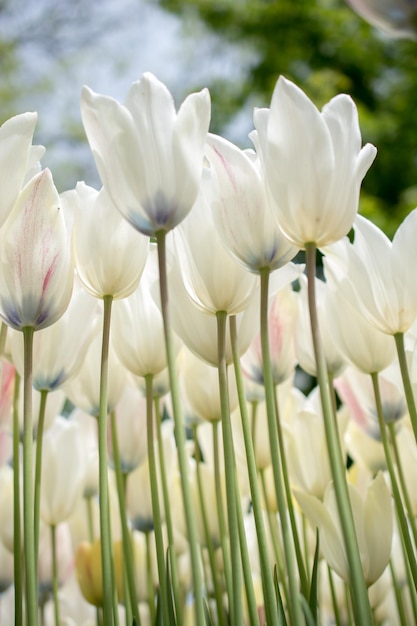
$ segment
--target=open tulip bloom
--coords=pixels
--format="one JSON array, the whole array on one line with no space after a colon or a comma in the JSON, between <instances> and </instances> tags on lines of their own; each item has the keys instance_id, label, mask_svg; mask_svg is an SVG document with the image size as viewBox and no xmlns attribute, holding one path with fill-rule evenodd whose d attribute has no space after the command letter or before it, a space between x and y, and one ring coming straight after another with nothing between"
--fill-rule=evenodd
<instances>
[{"instance_id":1,"label":"open tulip bloom","mask_svg":"<svg viewBox=\"0 0 417 626\"><path fill-rule=\"evenodd\" d=\"M280 76L269 109L254 110L253 150L242 150L219 135L209 134L210 98L206 89L188 96L177 111L168 88L148 72L130 88L125 104L84 87L81 100L82 119L101 179L100 192L82 183L59 196L50 171L40 169L41 147L32 145L36 113L15 116L0 127L0 352L0 611L3 623L24 626L71 624L110 626L318 626L347 623L352 626L417 624L417 508L414 485L417 471L416 345L417 293L417 208L408 214L392 240L358 212L360 185L376 154L376 147L362 143L356 106L347 94L336 95L320 112L299 87ZM403 33L412 28L414 2L352 0L351 4L372 21L388 18ZM315 274L316 249L323 254L324 278ZM306 250L306 266L291 261L300 249ZM311 390L311 375L319 384Z\"/></svg>"}]
</instances>

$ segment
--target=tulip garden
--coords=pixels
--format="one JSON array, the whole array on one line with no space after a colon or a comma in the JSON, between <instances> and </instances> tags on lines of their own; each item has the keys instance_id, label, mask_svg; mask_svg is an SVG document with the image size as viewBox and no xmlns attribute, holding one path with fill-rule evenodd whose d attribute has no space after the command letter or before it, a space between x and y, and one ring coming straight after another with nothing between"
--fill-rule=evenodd
<instances>
[{"instance_id":1,"label":"tulip garden","mask_svg":"<svg viewBox=\"0 0 417 626\"><path fill-rule=\"evenodd\" d=\"M337 95L320 110L297 85L280 76L268 109L254 109L251 149L244 150L210 131L210 96L207 89L189 95L177 109L168 88L149 72L130 87L124 104L85 87L81 96L81 119L103 186L97 190L80 181L75 188L58 195L51 171L42 168L43 147L32 144L38 115L28 112L8 119L0 128L0 351L0 624L22 626L391 626L417 624L417 279L417 208L402 221L392 241L373 223L359 214L361 183L377 155L377 147L362 142L357 108L348 94Z\"/></svg>"}]
</instances>

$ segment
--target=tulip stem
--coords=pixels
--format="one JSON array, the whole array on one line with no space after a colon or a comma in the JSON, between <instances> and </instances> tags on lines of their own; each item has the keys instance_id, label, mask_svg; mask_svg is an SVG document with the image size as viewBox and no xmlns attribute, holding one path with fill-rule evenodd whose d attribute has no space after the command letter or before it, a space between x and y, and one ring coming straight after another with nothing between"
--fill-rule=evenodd
<instances>
[{"instance_id":1,"label":"tulip stem","mask_svg":"<svg viewBox=\"0 0 417 626\"><path fill-rule=\"evenodd\" d=\"M221 547L223 559L226 590L228 598L232 598L232 574L230 558L230 546L227 540L227 531L223 501L223 483L221 477L219 445L219 421L212 421L213 447L213 458L215 485L216 503L219 526Z\"/></svg>"},{"instance_id":2,"label":"tulip stem","mask_svg":"<svg viewBox=\"0 0 417 626\"><path fill-rule=\"evenodd\" d=\"M329 383L327 367L320 337L316 303L315 283L316 277L316 257L317 249L315 243L307 243L306 248L306 266L308 285L308 301L312 336L323 415L328 454L334 483L337 503L350 573L350 583L356 623L365 626L374 624L362 567L347 484L346 469L339 441Z\"/></svg>"},{"instance_id":3,"label":"tulip stem","mask_svg":"<svg viewBox=\"0 0 417 626\"><path fill-rule=\"evenodd\" d=\"M39 541L40 509L41 479L43 442L44 426L45 422L46 406L48 394L48 390L42 390L40 393L40 402L36 440L35 463L34 501L34 530L35 552L35 557L36 563L38 563ZM36 566L36 572L39 570Z\"/></svg>"},{"instance_id":4,"label":"tulip stem","mask_svg":"<svg viewBox=\"0 0 417 626\"><path fill-rule=\"evenodd\" d=\"M404 333L396 333L394 336L400 368L407 405L414 436L417 444L417 412L416 405L408 368L405 350L404 339Z\"/></svg>"},{"instance_id":5,"label":"tulip stem","mask_svg":"<svg viewBox=\"0 0 417 626\"><path fill-rule=\"evenodd\" d=\"M403 504L399 488L386 429L380 392L378 374L374 373L371 375L377 413L379 428L389 475L390 477L392 493L395 505L399 528L404 544L407 557L410 567L415 588L417 586L417 563L414 550L409 533L409 524L403 508Z\"/></svg>"},{"instance_id":6,"label":"tulip stem","mask_svg":"<svg viewBox=\"0 0 417 626\"><path fill-rule=\"evenodd\" d=\"M154 425L153 410L153 374L145 375L146 393L147 433L148 463L151 494L154 534L155 538L157 561L159 584L159 591L158 604L163 616L162 623L167 625L169 624L168 601L167 578L165 559L165 552L164 541L162 533L162 522L159 495L159 487L157 477L155 448L153 423Z\"/></svg>"},{"instance_id":7,"label":"tulip stem","mask_svg":"<svg viewBox=\"0 0 417 626\"><path fill-rule=\"evenodd\" d=\"M227 367L225 353L226 329L227 315L226 311L218 311L216 315L217 319L218 339L218 367L222 430L223 436L223 445L228 521L228 529L231 558L231 565L233 574L232 595L230 599L231 613L231 623L236 624L243 624L242 583L242 572L240 547L236 490L235 476L236 468L230 415L227 376Z\"/></svg>"},{"instance_id":8,"label":"tulip stem","mask_svg":"<svg viewBox=\"0 0 417 626\"><path fill-rule=\"evenodd\" d=\"M15 374L13 404L13 463L14 469L13 478L14 488L13 495L14 533L13 537L14 553L14 586L15 626L22 626L23 622L23 609L22 604L23 594L21 544L21 521L20 498L20 487L19 442L20 438L19 425L19 405L20 377L16 370Z\"/></svg>"},{"instance_id":9,"label":"tulip stem","mask_svg":"<svg viewBox=\"0 0 417 626\"><path fill-rule=\"evenodd\" d=\"M118 436L116 422L115 412L113 410L110 415L111 434L116 483L119 505L119 510L122 534L123 558L123 575L127 589L128 595L125 599L125 606L128 615L130 609L136 621L137 626L140 626L140 619L136 589L132 539L129 531L126 508L125 497L125 489L121 464Z\"/></svg>"},{"instance_id":10,"label":"tulip stem","mask_svg":"<svg viewBox=\"0 0 417 626\"><path fill-rule=\"evenodd\" d=\"M287 508L278 441L278 434L275 407L275 395L270 356L268 320L268 305L270 269L266 267L260 270L261 291L260 302L260 329L264 384L271 457L278 508L280 518L286 569L288 576L290 599L288 608L290 615L290 622L296 626L304 623L300 600L294 561L293 548L293 540L288 522Z\"/></svg>"},{"instance_id":11,"label":"tulip stem","mask_svg":"<svg viewBox=\"0 0 417 626\"><path fill-rule=\"evenodd\" d=\"M33 509L34 505L33 488L33 430L32 397L33 347L34 327L23 327L24 349L23 403L24 428L23 433L23 515L24 537L25 574L26 586L26 616L28 623L32 626L37 626L38 618L37 572L36 567Z\"/></svg>"},{"instance_id":12,"label":"tulip stem","mask_svg":"<svg viewBox=\"0 0 417 626\"><path fill-rule=\"evenodd\" d=\"M54 612L55 626L60 626L59 598L58 597L58 587L59 583L58 578L57 552L56 533L56 525L50 525L51 537L52 565L52 576L53 598Z\"/></svg>"},{"instance_id":13,"label":"tulip stem","mask_svg":"<svg viewBox=\"0 0 417 626\"><path fill-rule=\"evenodd\" d=\"M109 510L108 471L107 436L108 402L108 367L111 313L113 297L109 295L103 298L104 307L100 377L100 396L98 422L99 471L99 498L102 568L103 594L103 618L104 626L113 626L113 588L114 590L112 571L112 549Z\"/></svg>"},{"instance_id":14,"label":"tulip stem","mask_svg":"<svg viewBox=\"0 0 417 626\"><path fill-rule=\"evenodd\" d=\"M200 452L197 432L198 424L193 424L193 436L195 447L196 469L196 473L199 501L204 530L205 541L208 553L212 577L217 613L217 618L219 626L225 626L225 611L223 602L221 586L219 582L218 571L215 558L215 552L212 538L210 532L207 515L206 502L204 496L204 492L203 481L201 475L201 456Z\"/></svg>"},{"instance_id":15,"label":"tulip stem","mask_svg":"<svg viewBox=\"0 0 417 626\"><path fill-rule=\"evenodd\" d=\"M161 310L163 321L166 352L171 392L172 406L175 429L175 434L184 508L190 548L191 563L194 585L194 595L196 619L196 626L205 626L205 619L203 605L203 589L197 529L195 515L193 508L188 472L188 460L185 445L185 431L182 412L180 403L179 388L176 369L172 335L169 317L167 271L166 252L166 231L159 231L155 234L158 250L159 275Z\"/></svg>"},{"instance_id":16,"label":"tulip stem","mask_svg":"<svg viewBox=\"0 0 417 626\"><path fill-rule=\"evenodd\" d=\"M267 624L271 626L279 623L272 573L272 569L263 517L262 504L260 495L253 441L251 436L245 391L238 344L236 317L231 315L229 323L234 366L244 441L253 509L258 545L261 569L261 575L264 593L265 608Z\"/></svg>"},{"instance_id":17,"label":"tulip stem","mask_svg":"<svg viewBox=\"0 0 417 626\"><path fill-rule=\"evenodd\" d=\"M159 404L159 398L155 398L154 404L156 420L156 427L158 446L158 454L162 489L164 506L165 520L168 539L168 548L170 568L170 574L172 582L172 586L177 624L182 624L182 614L180 598L180 594L178 576L178 568L176 554L174 534L171 511L167 478L165 458L165 452L163 444L161 422L161 414Z\"/></svg>"}]
</instances>

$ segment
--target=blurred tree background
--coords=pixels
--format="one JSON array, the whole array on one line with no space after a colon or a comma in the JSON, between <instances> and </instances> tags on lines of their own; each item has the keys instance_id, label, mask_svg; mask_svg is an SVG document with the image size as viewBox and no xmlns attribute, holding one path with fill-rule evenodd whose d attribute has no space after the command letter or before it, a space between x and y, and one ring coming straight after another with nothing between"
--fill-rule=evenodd
<instances>
[{"instance_id":1,"label":"blurred tree background","mask_svg":"<svg viewBox=\"0 0 417 626\"><path fill-rule=\"evenodd\" d=\"M79 94L83 83L123 101L130 84L144 71L151 70L166 83L179 103L189 91L208 86L212 97L213 114L211 130L224 135L242 147L251 146L247 134L252 128L253 106L268 106L277 77L281 74L294 81L309 95L319 108L339 91L351 94L358 106L363 140L373 142L378 148L378 157L365 179L361 201L361 212L371 218L391 236L404 215L417 205L417 44L411 41L391 39L367 25L341 0L121 0L117 3L109 0L0 0L0 122L23 110L40 110L40 119L36 140L45 144L52 159L51 167L60 190L73 186L78 179L84 179L90 184L99 184L91 156L86 146L79 111Z\"/></svg>"},{"instance_id":2,"label":"blurred tree background","mask_svg":"<svg viewBox=\"0 0 417 626\"><path fill-rule=\"evenodd\" d=\"M297 83L309 96L319 108L340 91L349 93L358 105L363 140L378 146L378 156L363 184L361 212L372 219L391 236L402 218L417 205L417 42L391 39L367 25L341 0L221 0L158 0L165 9L179 14L191 30L199 23L217 34L220 41L236 42L251 59L246 75L235 80L215 80L208 85L212 95L213 111L212 132L223 133L236 113L243 109L250 110L255 106L268 106L277 77L282 74Z\"/></svg>"}]
</instances>

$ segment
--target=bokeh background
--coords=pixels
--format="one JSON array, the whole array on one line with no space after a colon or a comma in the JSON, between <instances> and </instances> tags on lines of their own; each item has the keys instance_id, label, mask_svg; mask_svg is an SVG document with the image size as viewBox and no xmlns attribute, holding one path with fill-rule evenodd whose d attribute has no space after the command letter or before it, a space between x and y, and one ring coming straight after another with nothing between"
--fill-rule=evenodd
<instances>
[{"instance_id":1,"label":"bokeh background","mask_svg":"<svg viewBox=\"0 0 417 626\"><path fill-rule=\"evenodd\" d=\"M350 93L358 106L363 139L377 145L379 155L364 182L360 210L392 236L403 217L417 205L417 42L392 39L368 25L341 0L168 0L0 0L0 122L15 114L28 110L38 110L39 119L36 141L46 146L47 152L43 163L52 169L59 191L73 187L79 179L99 187L96 170L87 146L80 118L79 99L83 84L123 101L131 84L146 71L151 71L168 86L179 104L187 93L207 86L211 90L213 110L211 131L222 134L243 148L251 146L247 136L251 129L253 107L268 106L276 80L281 73L302 87L319 108L338 92Z\"/></svg>"}]
</instances>

